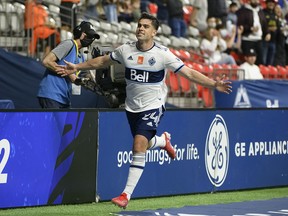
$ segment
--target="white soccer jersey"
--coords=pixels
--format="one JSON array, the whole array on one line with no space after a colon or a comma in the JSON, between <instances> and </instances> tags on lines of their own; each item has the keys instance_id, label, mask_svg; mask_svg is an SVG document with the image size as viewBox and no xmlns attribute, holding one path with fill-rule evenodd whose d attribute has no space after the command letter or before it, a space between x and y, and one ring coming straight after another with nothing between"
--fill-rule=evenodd
<instances>
[{"instance_id":1,"label":"white soccer jersey","mask_svg":"<svg viewBox=\"0 0 288 216\"><path fill-rule=\"evenodd\" d=\"M155 43L153 47L149 50L144 52L137 49L136 42L127 42L113 51L110 55L110 58L124 65L125 65L126 93L125 107L127 111L134 112L140 112L152 109L160 108L163 104L164 107L167 94L167 87L165 83L166 69L176 72L180 70L184 65L182 61L173 54L172 54L168 48Z\"/></svg>"}]
</instances>

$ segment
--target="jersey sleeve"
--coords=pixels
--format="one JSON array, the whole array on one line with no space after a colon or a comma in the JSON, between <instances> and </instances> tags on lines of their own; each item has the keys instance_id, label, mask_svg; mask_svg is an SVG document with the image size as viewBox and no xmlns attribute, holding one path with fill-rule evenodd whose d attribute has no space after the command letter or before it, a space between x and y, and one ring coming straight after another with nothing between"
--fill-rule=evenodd
<instances>
[{"instance_id":1,"label":"jersey sleeve","mask_svg":"<svg viewBox=\"0 0 288 216\"><path fill-rule=\"evenodd\" d=\"M184 65L183 61L176 56L168 49L164 52L164 56L165 68L166 68L173 71L175 73L177 73Z\"/></svg>"},{"instance_id":2,"label":"jersey sleeve","mask_svg":"<svg viewBox=\"0 0 288 216\"><path fill-rule=\"evenodd\" d=\"M110 58L115 61L121 64L124 64L123 57L123 52L125 45L124 43L123 45L122 45L118 47L113 51L110 54Z\"/></svg>"}]
</instances>

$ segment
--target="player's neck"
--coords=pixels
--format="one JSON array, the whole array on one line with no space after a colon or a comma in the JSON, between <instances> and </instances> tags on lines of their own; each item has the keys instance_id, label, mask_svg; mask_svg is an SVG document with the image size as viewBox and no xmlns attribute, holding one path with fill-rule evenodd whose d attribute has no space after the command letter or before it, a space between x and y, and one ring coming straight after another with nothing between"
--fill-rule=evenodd
<instances>
[{"instance_id":1,"label":"player's neck","mask_svg":"<svg viewBox=\"0 0 288 216\"><path fill-rule=\"evenodd\" d=\"M138 50L142 51L146 51L151 49L154 45L154 41L153 40L151 41L147 41L149 42L143 41L137 41L136 45Z\"/></svg>"}]
</instances>

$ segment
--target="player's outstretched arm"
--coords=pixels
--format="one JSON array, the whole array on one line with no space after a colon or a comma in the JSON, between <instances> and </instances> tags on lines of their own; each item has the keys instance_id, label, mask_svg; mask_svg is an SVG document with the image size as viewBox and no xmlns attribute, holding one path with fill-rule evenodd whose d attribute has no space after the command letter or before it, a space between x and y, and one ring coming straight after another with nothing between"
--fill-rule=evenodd
<instances>
[{"instance_id":1,"label":"player's outstretched arm","mask_svg":"<svg viewBox=\"0 0 288 216\"><path fill-rule=\"evenodd\" d=\"M197 71L186 66L182 66L184 67L179 71L179 74L183 76L196 83L209 88L215 88L219 91L228 94L232 92L232 89L231 82L227 80L225 80L225 76L221 77L222 78L217 77L216 80L211 79L208 77Z\"/></svg>"},{"instance_id":2,"label":"player's outstretched arm","mask_svg":"<svg viewBox=\"0 0 288 216\"><path fill-rule=\"evenodd\" d=\"M107 67L115 62L110 59L109 55L104 55L106 56L102 56L92 59L91 59L85 62L77 64L74 64L70 62L64 60L66 64L67 65L61 65L57 66L56 71L58 75L65 76L75 73L76 71L87 70L103 68Z\"/></svg>"}]
</instances>

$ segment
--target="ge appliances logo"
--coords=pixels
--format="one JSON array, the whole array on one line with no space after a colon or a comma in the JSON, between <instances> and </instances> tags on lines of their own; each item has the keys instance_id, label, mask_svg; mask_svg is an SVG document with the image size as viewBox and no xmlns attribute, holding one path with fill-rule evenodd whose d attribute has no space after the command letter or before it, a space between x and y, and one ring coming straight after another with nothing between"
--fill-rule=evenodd
<instances>
[{"instance_id":1,"label":"ge appliances logo","mask_svg":"<svg viewBox=\"0 0 288 216\"><path fill-rule=\"evenodd\" d=\"M210 126L206 139L205 152L205 161L206 171L210 181L214 186L219 187L224 183L227 174L229 162L229 138L227 128L224 120L221 115L217 115L213 121Z\"/></svg>"}]
</instances>

